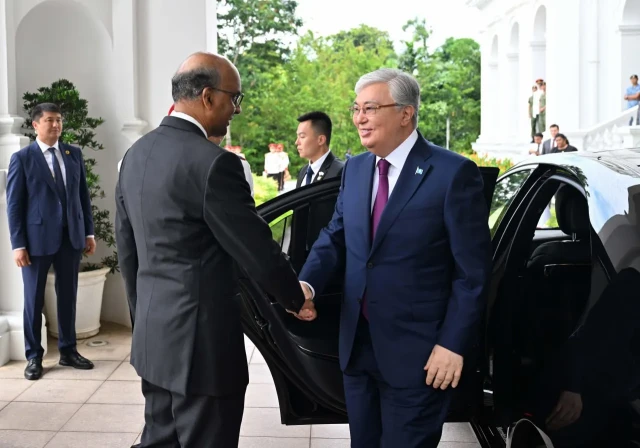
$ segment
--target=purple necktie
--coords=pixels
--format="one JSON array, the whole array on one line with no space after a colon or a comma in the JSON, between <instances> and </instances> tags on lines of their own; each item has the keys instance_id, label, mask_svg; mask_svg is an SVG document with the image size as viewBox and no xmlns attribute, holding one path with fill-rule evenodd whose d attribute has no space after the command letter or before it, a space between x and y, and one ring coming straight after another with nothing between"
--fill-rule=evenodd
<instances>
[{"instance_id":1,"label":"purple necktie","mask_svg":"<svg viewBox=\"0 0 640 448\"><path fill-rule=\"evenodd\" d=\"M371 240L373 241L384 209L388 201L389 193L388 171L391 163L384 159L380 159L378 163L379 180L377 192L371 217ZM362 312L364 317L368 319L368 312L367 308L366 297L363 297Z\"/></svg>"}]
</instances>

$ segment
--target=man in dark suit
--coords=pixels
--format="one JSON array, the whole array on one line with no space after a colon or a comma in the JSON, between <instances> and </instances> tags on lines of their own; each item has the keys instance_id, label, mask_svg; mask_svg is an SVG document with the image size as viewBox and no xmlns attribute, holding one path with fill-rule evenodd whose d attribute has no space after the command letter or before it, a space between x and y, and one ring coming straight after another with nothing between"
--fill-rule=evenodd
<instances>
[{"instance_id":1,"label":"man in dark suit","mask_svg":"<svg viewBox=\"0 0 640 448\"><path fill-rule=\"evenodd\" d=\"M56 286L60 357L59 364L80 369L93 369L93 364L77 352L75 327L78 274L83 250L92 255L96 247L91 205L81 149L58 141L63 130L61 109L56 104L44 103L33 108L32 115L32 124L37 135L35 142L13 154L9 165L7 183L7 205L10 236L16 265L22 269L24 288L24 326L25 352L28 362L24 375L27 380L37 380L43 375L42 360L44 350L41 345L42 312L47 274L52 264L56 274Z\"/></svg>"},{"instance_id":2,"label":"man in dark suit","mask_svg":"<svg viewBox=\"0 0 640 448\"><path fill-rule=\"evenodd\" d=\"M296 145L300 156L309 161L308 165L304 167L299 171L297 179L296 188L308 185L326 178L336 177L341 176L344 163L335 157L329 148L331 139L332 127L332 123L330 118L327 114L318 111L305 114L297 118L299 123L297 133Z\"/></svg>"},{"instance_id":3,"label":"man in dark suit","mask_svg":"<svg viewBox=\"0 0 640 448\"><path fill-rule=\"evenodd\" d=\"M552 124L549 129L550 133L550 138L543 142L542 155L549 154L553 152L553 150L557 148L556 138L559 132L559 126L556 124Z\"/></svg>"},{"instance_id":4,"label":"man in dark suit","mask_svg":"<svg viewBox=\"0 0 640 448\"><path fill-rule=\"evenodd\" d=\"M159 126L136 142L127 152L122 162L116 192L117 209L116 236L119 258L134 325L131 362L141 379L146 403L141 447L237 447L248 374L235 277L234 260L242 267L289 311L302 317L313 304L305 300L294 270L271 235L269 227L258 215L238 157L209 141L207 137L224 135L232 117L241 112L242 93L239 72L226 58L206 53L197 53L186 59L171 81L175 109Z\"/></svg>"},{"instance_id":5,"label":"man in dark suit","mask_svg":"<svg viewBox=\"0 0 640 448\"><path fill-rule=\"evenodd\" d=\"M352 448L374 447L434 448L438 445L451 397L450 387L456 387L461 375L463 360L477 333L485 302L485 292L491 269L491 247L487 208L480 171L470 159L427 142L416 129L421 89L412 76L395 69L381 69L363 76L355 86L357 96L352 109L361 142L369 151L347 161L343 171L341 188L332 220L315 243L299 276L308 297L319 295L337 268L346 267L339 342L340 363L343 373Z\"/></svg>"}]
</instances>

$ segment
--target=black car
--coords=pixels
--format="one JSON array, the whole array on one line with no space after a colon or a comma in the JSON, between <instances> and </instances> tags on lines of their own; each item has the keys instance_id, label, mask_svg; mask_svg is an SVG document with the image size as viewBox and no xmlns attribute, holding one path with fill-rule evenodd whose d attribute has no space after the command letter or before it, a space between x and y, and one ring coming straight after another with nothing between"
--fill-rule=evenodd
<instances>
[{"instance_id":1,"label":"black car","mask_svg":"<svg viewBox=\"0 0 640 448\"><path fill-rule=\"evenodd\" d=\"M600 153L556 154L526 159L498 178L498 168L482 168L493 243L493 274L484 322L473 351L465 358L465 366L448 421L470 422L483 447L504 447L508 429L521 418L527 418L544 428L546 418L555 411L560 421L574 413L580 419L558 431L548 430L556 447L585 446L611 447L640 446L640 321L640 151L612 151ZM318 319L312 323L302 322L288 314L252 280L241 274L240 291L244 331L264 357L272 374L279 399L282 424L292 425L347 423L347 419L338 356L338 338L343 276L338 274L317 299ZM281 195L258 208L297 271L301 269L319 230L328 222L339 191L340 179L329 179ZM540 221L545 212L551 217L545 222Z\"/></svg>"}]
</instances>

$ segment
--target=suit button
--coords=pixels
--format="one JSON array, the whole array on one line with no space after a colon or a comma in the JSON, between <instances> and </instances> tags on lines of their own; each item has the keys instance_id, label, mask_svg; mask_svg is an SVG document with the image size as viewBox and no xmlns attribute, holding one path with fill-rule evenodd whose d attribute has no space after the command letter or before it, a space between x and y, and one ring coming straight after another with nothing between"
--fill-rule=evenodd
<instances>
[{"instance_id":1,"label":"suit button","mask_svg":"<svg viewBox=\"0 0 640 448\"><path fill-rule=\"evenodd\" d=\"M367 262L367 267L368 269L372 269L373 267L373 263L369 262L368 264Z\"/></svg>"}]
</instances>

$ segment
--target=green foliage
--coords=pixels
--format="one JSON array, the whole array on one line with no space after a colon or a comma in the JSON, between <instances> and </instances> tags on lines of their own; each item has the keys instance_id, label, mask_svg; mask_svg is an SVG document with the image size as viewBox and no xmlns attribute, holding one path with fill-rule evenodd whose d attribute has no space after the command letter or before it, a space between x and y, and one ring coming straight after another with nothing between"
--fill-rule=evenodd
<instances>
[{"instance_id":1,"label":"green foliage","mask_svg":"<svg viewBox=\"0 0 640 448\"><path fill-rule=\"evenodd\" d=\"M311 32L301 37L288 62L258 76L254 93L243 105L243 113L233 119L236 144L260 149L248 152L243 151L254 171L261 173L268 144L272 142L283 142L291 162L289 169L293 177L306 162L300 158L294 145L298 123L296 118L300 115L313 110L325 111L331 118L333 123L332 150L339 158L343 158L347 148L352 148L354 155L362 151L359 138L353 127L352 119L348 110L355 96L354 85L362 74L384 66L394 66L396 57L387 34L366 26L326 38L316 38Z\"/></svg>"},{"instance_id":2,"label":"green foliage","mask_svg":"<svg viewBox=\"0 0 640 448\"><path fill-rule=\"evenodd\" d=\"M477 166L490 167L496 167L500 169L499 175L503 174L515 164L509 159L502 159L492 158L472 152L473 153L467 154L467 157L474 161Z\"/></svg>"},{"instance_id":3,"label":"green foliage","mask_svg":"<svg viewBox=\"0 0 640 448\"><path fill-rule=\"evenodd\" d=\"M291 162L289 170L293 177L306 162L301 160L294 145L298 116L315 109L328 113L334 124L331 149L341 159L349 147L354 155L363 151L348 110L355 97L354 86L361 75L382 67L396 67L415 75L422 88L421 107L419 111L419 130L431 141L442 146L446 145L446 123L450 118L450 150L470 154L471 143L477 139L480 128L480 46L471 39L448 39L440 48L430 51L427 45L431 32L424 19L414 18L402 28L413 36L404 43L404 51L396 55L389 34L366 24L328 37L318 37L310 33L297 38L301 22L296 15L296 2L292 0L224 0L219 3L219 51L235 62L241 74L245 96L242 114L233 119L233 145L240 145L254 172L261 173L269 143L283 143Z\"/></svg>"},{"instance_id":4,"label":"green foliage","mask_svg":"<svg viewBox=\"0 0 640 448\"><path fill-rule=\"evenodd\" d=\"M34 107L41 103L55 103L61 108L63 119L63 130L60 140L65 143L78 146L82 149L103 150L104 146L95 140L96 135L94 130L105 121L101 118L92 118L88 116L88 108L87 101L81 98L74 84L65 79L60 79L48 87L40 87L36 93L26 92L23 96L23 108L29 117ZM92 213L96 240L101 240L110 248L115 247L114 227L109 215L109 211L99 209L94 203L95 198L104 198L105 194L100 185L100 177L93 171L97 161L92 158L84 158L87 182L92 205ZM112 255L106 256L97 264L87 264L84 270L93 270L108 266L112 273L119 270L118 265L117 252L114 251ZM35 140L35 134L31 123L28 119L23 126L25 133L31 140Z\"/></svg>"},{"instance_id":5,"label":"green foliage","mask_svg":"<svg viewBox=\"0 0 640 448\"><path fill-rule=\"evenodd\" d=\"M274 179L256 175L252 173L254 185L254 197L256 206L260 205L265 202L276 197L278 194L278 187L277 183Z\"/></svg>"}]
</instances>

